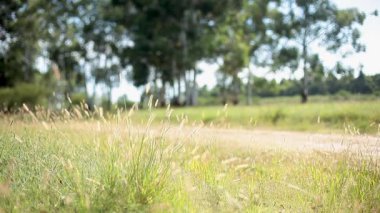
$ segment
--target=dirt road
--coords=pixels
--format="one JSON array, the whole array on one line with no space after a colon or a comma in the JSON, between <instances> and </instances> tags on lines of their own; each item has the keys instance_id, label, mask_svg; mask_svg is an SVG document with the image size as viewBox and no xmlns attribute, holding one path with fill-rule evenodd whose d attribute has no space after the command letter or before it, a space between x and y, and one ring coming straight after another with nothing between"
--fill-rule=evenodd
<instances>
[{"instance_id":1,"label":"dirt road","mask_svg":"<svg viewBox=\"0 0 380 213\"><path fill-rule=\"evenodd\" d=\"M163 135L171 140L182 143L189 142L203 144L211 144L229 149L250 149L269 150L293 152L301 152L305 153L317 151L322 152L345 152L358 153L367 156L373 156L380 157L380 136L357 135L341 134L328 134L301 132L280 131L268 130L257 130L212 128L208 127L185 127L176 126L166 127L150 126L147 131L154 136L158 136ZM113 124L99 125L94 125L94 123L83 123L79 125L76 123L68 126L76 131L90 131L113 132L119 134L147 134L144 127L134 125L130 126L126 126ZM61 126L67 128L67 124Z\"/></svg>"},{"instance_id":2,"label":"dirt road","mask_svg":"<svg viewBox=\"0 0 380 213\"><path fill-rule=\"evenodd\" d=\"M208 128L192 128L186 127L182 128L174 127L169 129L166 135L172 139L177 140L185 140L189 138L199 143L211 143L228 148L238 148L247 149L254 148L268 150L279 150L286 151L309 152L317 151L321 152L354 152L372 156L380 156L380 136L354 135L332 134L309 133L303 132L272 131L270 130L254 130L232 129Z\"/></svg>"}]
</instances>

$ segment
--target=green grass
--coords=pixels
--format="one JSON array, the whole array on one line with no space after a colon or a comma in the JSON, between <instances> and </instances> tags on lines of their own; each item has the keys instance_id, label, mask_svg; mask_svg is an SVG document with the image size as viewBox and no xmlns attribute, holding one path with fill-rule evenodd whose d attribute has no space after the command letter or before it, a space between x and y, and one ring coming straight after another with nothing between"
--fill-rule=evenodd
<instances>
[{"instance_id":1,"label":"green grass","mask_svg":"<svg viewBox=\"0 0 380 213\"><path fill-rule=\"evenodd\" d=\"M172 116L174 122L182 122L185 117L188 124L196 122L202 122L208 125L226 127L261 128L285 130L306 131L336 133L362 133L375 134L379 132L380 126L380 100L375 100L322 102L316 101L307 104L303 104L287 99L286 100L279 99L275 102L268 101L264 104L249 106L232 106L224 107L220 106L181 108L174 109ZM167 109L153 110L159 121L167 117ZM149 115L148 111L141 110L136 117L138 121L146 119Z\"/></svg>"},{"instance_id":2,"label":"green grass","mask_svg":"<svg viewBox=\"0 0 380 213\"><path fill-rule=\"evenodd\" d=\"M168 123L164 123L160 134L153 134L154 128L150 126L150 121L145 121L146 128L137 128L129 117L116 116L115 122L110 122L103 119L73 119L75 111L59 118L41 121L46 114L36 112L34 121L29 121L32 113L15 116L2 115L0 122L0 212L41 212L45 211L80 212L266 212L277 212L285 210L291 212L343 212L352 211L375 212L380 211L380 166L377 159L363 159L348 153L319 153L305 154L252 150L228 149L217 146L217 141L208 146L209 141L194 141L190 138L180 138L175 142L166 140L165 133Z\"/></svg>"},{"instance_id":3,"label":"green grass","mask_svg":"<svg viewBox=\"0 0 380 213\"><path fill-rule=\"evenodd\" d=\"M156 138L146 138L145 135L133 137L115 137L116 132L103 133L99 132L92 134L90 129L82 129L78 131L63 127L59 129L48 130L30 125L20 125L16 128L6 128L2 122L0 150L0 181L7 190L3 190L2 198L0 190L0 206L7 211L55 211L59 210L72 211L130 211L138 209L146 209L153 202L165 197L164 191L174 189L167 189L168 173L174 147L162 143L164 139ZM174 191L169 191L172 195L167 200L175 200Z\"/></svg>"}]
</instances>

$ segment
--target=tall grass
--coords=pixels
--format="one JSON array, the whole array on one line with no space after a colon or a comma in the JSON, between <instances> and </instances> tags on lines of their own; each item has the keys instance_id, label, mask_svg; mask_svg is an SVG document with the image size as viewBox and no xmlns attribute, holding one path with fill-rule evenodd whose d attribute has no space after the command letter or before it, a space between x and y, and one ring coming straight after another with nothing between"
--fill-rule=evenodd
<instances>
[{"instance_id":1,"label":"tall grass","mask_svg":"<svg viewBox=\"0 0 380 213\"><path fill-rule=\"evenodd\" d=\"M11 130L7 132L2 132L0 150L0 182L5 183L4 187L11 187L12 194L0 200L0 206L5 206L8 210L37 211L41 210L54 211L61 209L65 210L116 211L128 211L148 206L160 197L168 181L168 172L174 147L166 144L162 138L149 138L145 136L130 137L126 136L118 138L114 132L89 134L82 131L67 130L63 126L59 129L46 131L31 126L24 130Z\"/></svg>"},{"instance_id":2,"label":"tall grass","mask_svg":"<svg viewBox=\"0 0 380 213\"><path fill-rule=\"evenodd\" d=\"M83 106L60 112L50 112L38 109L33 112L26 106L15 115L1 115L0 126L0 211L11 212L44 212L48 211L79 212L254 212L292 211L299 212L318 211L322 212L353 211L375 212L380 211L380 174L378 158L364 158L348 153L321 153L305 154L255 150L228 149L218 146L216 141L196 141L187 134L180 135L173 141L166 137L167 128L171 128L170 117L176 114L168 108L159 127L151 125L155 116L163 112L152 110L148 120L136 124L136 106L130 112L120 112L106 117L100 108L91 113ZM184 116L179 123L183 123L192 118ZM226 117L231 112L226 108L222 111Z\"/></svg>"}]
</instances>

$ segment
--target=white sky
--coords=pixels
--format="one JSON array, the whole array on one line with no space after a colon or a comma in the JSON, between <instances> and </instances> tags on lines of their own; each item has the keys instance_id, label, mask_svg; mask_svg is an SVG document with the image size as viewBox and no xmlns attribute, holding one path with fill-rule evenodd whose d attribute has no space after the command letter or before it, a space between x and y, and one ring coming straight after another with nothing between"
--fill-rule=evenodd
<instances>
[{"instance_id":1,"label":"white sky","mask_svg":"<svg viewBox=\"0 0 380 213\"><path fill-rule=\"evenodd\" d=\"M344 64L357 69L361 63L363 66L363 71L368 75L380 73L380 16L367 16L364 24L361 28L362 37L361 38L361 42L366 45L366 52L350 56L342 60ZM333 0L340 9L347 8L356 7L360 10L368 14L377 9L380 13L380 0ZM203 72L198 78L198 84L201 86L207 85L209 88L214 86L216 83L215 73L218 67L214 64L209 64L203 62L199 63L199 67ZM113 101L115 101L121 96L126 94L129 100L138 101L140 96L140 91L124 80L120 83L120 87L113 90L112 96ZM254 75L265 77L269 79L276 79L289 78L290 74L288 73L278 73L274 74L269 72L265 69L253 69ZM333 66L337 61L342 59L336 55L330 54L323 51L318 51L321 59L329 66ZM302 74L295 72L294 77L299 78Z\"/></svg>"}]
</instances>

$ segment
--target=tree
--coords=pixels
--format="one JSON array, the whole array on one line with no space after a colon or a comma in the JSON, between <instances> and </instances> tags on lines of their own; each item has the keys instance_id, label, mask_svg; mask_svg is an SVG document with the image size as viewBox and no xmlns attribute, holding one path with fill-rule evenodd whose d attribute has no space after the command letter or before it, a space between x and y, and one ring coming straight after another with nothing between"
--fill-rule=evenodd
<instances>
[{"instance_id":1,"label":"tree","mask_svg":"<svg viewBox=\"0 0 380 213\"><path fill-rule=\"evenodd\" d=\"M82 49L85 49L84 54L84 58L90 67L90 73L89 80L93 79L93 92L91 102L95 103L96 89L97 85L101 84L107 88L106 92L105 105L108 109L111 109L112 101L112 89L119 84L123 70L122 65L128 62L128 57L122 54L122 49L128 46L127 41L124 35L125 29L110 19L110 14L116 11L109 10L107 1L98 0L96 4L90 4L91 6L83 12L83 16L81 18L83 25L83 31L82 36L83 40L82 45Z\"/></svg>"},{"instance_id":2,"label":"tree","mask_svg":"<svg viewBox=\"0 0 380 213\"><path fill-rule=\"evenodd\" d=\"M362 70L360 70L358 77L352 81L351 88L351 89L353 93L366 94L370 94L373 92L370 86L370 84Z\"/></svg>"},{"instance_id":3,"label":"tree","mask_svg":"<svg viewBox=\"0 0 380 213\"><path fill-rule=\"evenodd\" d=\"M141 86L149 82L153 82L156 89L158 84L161 84L160 97L164 97L166 85L177 86L177 103L182 93L182 83L184 79L187 85L187 90L196 88L195 82L197 71L195 68L197 62L210 56L210 39L215 32L215 28L226 11L239 6L239 1L225 0L221 1L211 0L202 0L196 1L192 0L180 1L170 0L150 1L124 0L114 0L112 4L113 11L127 11L124 13L115 13L112 19L127 29L127 35L133 44L124 51L129 57L129 61L132 66L132 78L136 86ZM189 73L193 73L192 85L190 88L189 77Z\"/></svg>"},{"instance_id":4,"label":"tree","mask_svg":"<svg viewBox=\"0 0 380 213\"><path fill-rule=\"evenodd\" d=\"M272 0L256 0L258 1L243 0L240 10L225 14L225 18L221 25L219 25L218 32L215 40L218 47L216 52L222 60L224 64L221 64L220 70L224 76L221 80L221 85L223 92L223 102L227 102L228 91L231 90L232 94L233 102L238 103L238 96L240 92L240 88L238 75L243 69L248 68L247 87L247 103L248 105L252 103L252 75L251 64L260 66L264 66L265 57L262 57L266 51L266 48L273 42L270 33L272 21L271 13L276 10L275 4L270 4L277 2ZM225 81L230 78L232 88L230 90Z\"/></svg>"},{"instance_id":5,"label":"tree","mask_svg":"<svg viewBox=\"0 0 380 213\"><path fill-rule=\"evenodd\" d=\"M350 52L355 52L364 51L365 47L359 43L360 33L356 26L363 24L366 15L356 9L339 9L329 0L290 0L282 2L283 9L277 16L275 28L274 32L279 36L278 43L277 53L274 54L274 63L276 68L280 67L285 64L289 65L291 62L293 71L297 70L299 66L298 60L302 62L303 76L301 87L301 103L307 103L309 92L309 86L313 69L312 65L313 61L312 46L318 44L318 48L323 48L334 53L349 46L351 47ZM318 67L323 65L320 61Z\"/></svg>"},{"instance_id":6,"label":"tree","mask_svg":"<svg viewBox=\"0 0 380 213\"><path fill-rule=\"evenodd\" d=\"M41 26L42 14L38 9L37 3L30 3L23 1L9 0L11 1L4 1L0 3L0 18L1 16L0 25L0 87L10 87L15 86L16 83L21 82L32 82L34 77L35 70L35 60L41 50L39 47L38 43L41 33L43 30Z\"/></svg>"},{"instance_id":7,"label":"tree","mask_svg":"<svg viewBox=\"0 0 380 213\"><path fill-rule=\"evenodd\" d=\"M42 26L44 29L41 39L44 43L44 47L46 53L43 57L47 58L50 66L56 66L61 74L62 79L65 83L64 93L69 96L78 89L82 91L85 90L86 84L86 80L84 70L81 63L84 57L86 50L83 44L86 41L83 32L83 28L85 25L83 21L83 16L89 12L88 8L86 6L89 2L88 0L74 1L54 1L38 0L38 6L43 12L43 18Z\"/></svg>"}]
</instances>

